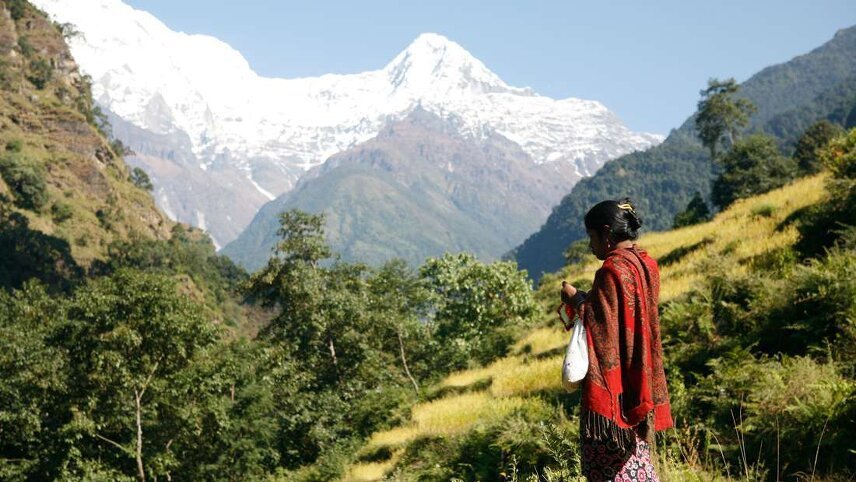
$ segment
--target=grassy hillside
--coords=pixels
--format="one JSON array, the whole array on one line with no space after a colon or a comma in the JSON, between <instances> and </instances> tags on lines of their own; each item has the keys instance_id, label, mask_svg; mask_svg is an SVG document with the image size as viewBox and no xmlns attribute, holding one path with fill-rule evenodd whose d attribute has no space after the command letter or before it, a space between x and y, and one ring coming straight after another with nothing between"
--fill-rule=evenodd
<instances>
[{"instance_id":1,"label":"grassy hillside","mask_svg":"<svg viewBox=\"0 0 856 482\"><path fill-rule=\"evenodd\" d=\"M212 319L238 325L247 317L231 292L243 275L230 262L216 259L213 245L203 232L178 226L157 209L146 184L132 179L132 172L123 159L123 146L109 139L110 128L93 103L88 79L81 75L64 39L76 34L71 27L54 24L42 12L23 0L0 2L0 252L0 288L17 288L33 277L55 288L65 289L89 275L98 276L125 267L176 274L187 293L205 301Z\"/></svg>"},{"instance_id":2,"label":"grassy hillside","mask_svg":"<svg viewBox=\"0 0 856 482\"><path fill-rule=\"evenodd\" d=\"M537 454L549 458L550 437L572 442L577 432L575 419L578 408L578 394L563 394L559 376L563 352L568 336L559 326L554 313L560 281L565 279L582 286L588 285L600 263L592 257L583 263L565 267L557 273L546 276L537 294L543 313L541 321L518 341L509 355L485 367L454 373L429 390L425 401L414 406L403 423L372 435L347 467L343 481L369 481L391 476L397 480L446 480L453 477L471 478L480 473L477 468L456 467L455 463L491 463L512 468L512 455L520 467L535 460L525 460L526 454ZM660 261L662 282L661 304L668 307L694 293L712 270L711 261L725 268L725 275L738 279L760 263L769 263L797 241L799 235L789 218L824 199L823 176L802 179L785 187L760 196L739 201L707 223L671 231L644 234L639 243ZM660 467L662 480L716 480L719 476L710 469L710 454L675 452L675 447L689 446L691 422L679 419L679 429L668 432L664 437L670 441L661 454ZM672 397L678 416L686 412L680 407L686 391L675 372L669 372ZM572 465L573 447L561 455ZM483 453L477 451L479 442L485 444ZM506 480L515 480L509 468Z\"/></svg>"},{"instance_id":3,"label":"grassy hillside","mask_svg":"<svg viewBox=\"0 0 856 482\"><path fill-rule=\"evenodd\" d=\"M648 228L659 230L670 228L675 214L684 209L696 191L708 198L714 171L708 154L695 137L694 117L690 117L660 145L643 152L628 154L605 164L595 175L580 182L565 196L542 227L512 252L521 267L537 280L542 273L554 272L564 264L562 254L569 244L586 236L580 221L589 207L601 200L631 196L646 215L644 220ZM762 131L776 136L781 146L789 150L798 136L816 120L825 118L849 128L856 122L856 97L854 93L856 78L856 26L838 31L832 40L812 51L784 63L765 68L741 84L741 95L755 104L759 110L751 117L749 131Z\"/></svg>"},{"instance_id":4,"label":"grassy hillside","mask_svg":"<svg viewBox=\"0 0 856 482\"><path fill-rule=\"evenodd\" d=\"M0 3L0 179L0 208L6 217L16 213L26 218L29 228L52 239L80 265L86 267L98 258L104 258L109 243L134 236L149 239L167 239L172 225L156 208L148 192L134 185L129 178L129 171L122 158L98 127L97 111L94 111L88 81L80 74L62 35L74 35L70 28L56 25L28 3L12 0Z\"/></svg>"}]
</instances>

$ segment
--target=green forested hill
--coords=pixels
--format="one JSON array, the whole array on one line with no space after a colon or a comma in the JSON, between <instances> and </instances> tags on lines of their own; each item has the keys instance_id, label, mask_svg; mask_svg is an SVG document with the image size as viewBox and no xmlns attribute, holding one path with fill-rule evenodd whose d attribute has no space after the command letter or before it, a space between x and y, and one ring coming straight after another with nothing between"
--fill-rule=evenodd
<instances>
[{"instance_id":1,"label":"green forested hill","mask_svg":"<svg viewBox=\"0 0 856 482\"><path fill-rule=\"evenodd\" d=\"M605 164L593 177L582 180L554 209L544 225L511 253L522 267L538 280L542 273L557 270L563 263L562 254L570 243L585 236L582 220L587 208L602 200L630 196L646 215L646 227L657 230L670 227L675 214L684 208L697 190L707 198L714 173L708 154L695 137L693 116L669 135L662 144L646 151L626 155ZM855 120L856 99L854 95L856 76L856 26L838 31L832 40L811 52L781 64L765 68L741 84L741 95L752 101L758 109L751 119L748 130L765 131L778 137L782 146L789 148L806 127L818 119L826 118L849 127Z\"/></svg>"},{"instance_id":2,"label":"green forested hill","mask_svg":"<svg viewBox=\"0 0 856 482\"><path fill-rule=\"evenodd\" d=\"M448 251L474 253L482 260L495 259L521 241L545 219L551 206L562 196L566 184L575 176L572 165L545 164L537 165L517 145L498 135L493 135L482 141L464 138L439 116L417 108L407 118L391 122L376 137L334 156L298 183L294 190L263 206L252 222L237 239L224 248L223 253L250 270L258 269L266 262L278 238L279 213L295 207L313 213L327 212L327 232L333 249L345 259L377 265L394 258L404 259L415 267L430 256L438 256Z\"/></svg>"}]
</instances>

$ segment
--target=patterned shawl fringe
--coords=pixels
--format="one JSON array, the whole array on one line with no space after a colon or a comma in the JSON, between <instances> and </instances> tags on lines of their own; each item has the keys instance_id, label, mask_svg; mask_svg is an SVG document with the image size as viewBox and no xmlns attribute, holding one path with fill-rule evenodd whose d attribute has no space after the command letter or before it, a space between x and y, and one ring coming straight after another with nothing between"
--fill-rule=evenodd
<instances>
[{"instance_id":1,"label":"patterned shawl fringe","mask_svg":"<svg viewBox=\"0 0 856 482\"><path fill-rule=\"evenodd\" d=\"M613 441L617 446L623 450L634 447L636 440L636 434L633 428L629 428L625 429L617 426L613 421L593 411L589 410L581 414L582 420L582 427L583 433L586 438L604 442Z\"/></svg>"}]
</instances>

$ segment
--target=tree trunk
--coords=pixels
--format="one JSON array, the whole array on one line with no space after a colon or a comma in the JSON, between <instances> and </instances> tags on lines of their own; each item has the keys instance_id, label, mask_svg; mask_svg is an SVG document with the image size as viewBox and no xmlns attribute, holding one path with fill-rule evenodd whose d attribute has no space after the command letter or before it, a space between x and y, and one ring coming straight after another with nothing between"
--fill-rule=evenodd
<instances>
[{"instance_id":1,"label":"tree trunk","mask_svg":"<svg viewBox=\"0 0 856 482\"><path fill-rule=\"evenodd\" d=\"M408 377L412 383L414 387L417 396L421 395L420 394L419 387L416 381L412 375L407 364L402 336L400 330L397 333L400 349L400 353L404 369Z\"/></svg>"},{"instance_id":2,"label":"tree trunk","mask_svg":"<svg viewBox=\"0 0 856 482\"><path fill-rule=\"evenodd\" d=\"M142 399L158 368L160 360L157 360L154 364L146 379L141 385L139 390L134 389L135 401L136 431L136 440L135 455L138 472L138 477L141 482L145 482L146 479L142 455L143 442L142 421Z\"/></svg>"},{"instance_id":3,"label":"tree trunk","mask_svg":"<svg viewBox=\"0 0 856 482\"><path fill-rule=\"evenodd\" d=\"M142 456L142 442L143 444L142 435L141 412L141 402L142 392L135 390L136 432L136 441L135 454L138 472L138 477L141 482L145 482L145 474Z\"/></svg>"},{"instance_id":4,"label":"tree trunk","mask_svg":"<svg viewBox=\"0 0 856 482\"><path fill-rule=\"evenodd\" d=\"M328 340L329 345L329 349L333 363L337 368L338 366L338 362L335 349L334 343L332 337L329 337Z\"/></svg>"}]
</instances>

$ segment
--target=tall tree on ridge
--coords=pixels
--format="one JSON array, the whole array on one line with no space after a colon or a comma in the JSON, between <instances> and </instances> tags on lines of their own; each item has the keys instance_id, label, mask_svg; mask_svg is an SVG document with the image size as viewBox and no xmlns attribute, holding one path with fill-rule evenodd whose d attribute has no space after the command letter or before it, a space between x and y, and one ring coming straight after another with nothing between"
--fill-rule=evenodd
<instances>
[{"instance_id":1,"label":"tall tree on ridge","mask_svg":"<svg viewBox=\"0 0 856 482\"><path fill-rule=\"evenodd\" d=\"M757 110L756 106L749 100L735 97L741 86L732 78L722 81L716 79L709 79L708 87L700 92L702 98L698 103L698 112L695 123L699 138L704 146L710 150L712 159L716 159L718 144L724 140L727 148L734 145L740 130L748 125L749 116Z\"/></svg>"}]
</instances>

